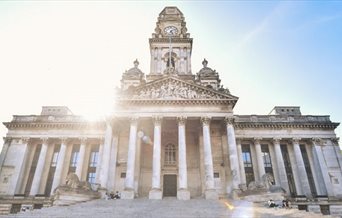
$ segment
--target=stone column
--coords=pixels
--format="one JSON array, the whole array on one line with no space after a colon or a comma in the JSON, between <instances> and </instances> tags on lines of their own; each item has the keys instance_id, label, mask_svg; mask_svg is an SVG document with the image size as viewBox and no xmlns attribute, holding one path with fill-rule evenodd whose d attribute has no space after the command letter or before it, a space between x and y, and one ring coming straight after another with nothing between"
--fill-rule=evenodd
<instances>
[{"instance_id":1,"label":"stone column","mask_svg":"<svg viewBox=\"0 0 342 218\"><path fill-rule=\"evenodd\" d=\"M205 178L206 187L205 194L205 198L208 199L218 199L218 195L215 189L214 183L213 168L213 164L211 147L210 128L210 118L206 117L202 117L201 119L203 131L203 146L204 158Z\"/></svg>"},{"instance_id":2,"label":"stone column","mask_svg":"<svg viewBox=\"0 0 342 218\"><path fill-rule=\"evenodd\" d=\"M278 169L277 169L279 181L280 183L276 185L279 185L286 190L287 194L290 194L288 182L285 166L281 150L280 146L280 142L281 138L274 138L273 140L275 156L276 156L277 165Z\"/></svg>"},{"instance_id":3,"label":"stone column","mask_svg":"<svg viewBox=\"0 0 342 218\"><path fill-rule=\"evenodd\" d=\"M1 151L0 158L0 176L1 174L2 169L7 153L8 149L11 143L11 141L12 139L8 137L5 137L3 138L4 144Z\"/></svg>"},{"instance_id":4,"label":"stone column","mask_svg":"<svg viewBox=\"0 0 342 218\"><path fill-rule=\"evenodd\" d=\"M42 173L43 175L43 170L45 165L47 152L48 148L48 138L42 138L42 145L38 160L34 176L30 192L30 195L34 196L38 194L41 183Z\"/></svg>"},{"instance_id":5,"label":"stone column","mask_svg":"<svg viewBox=\"0 0 342 218\"><path fill-rule=\"evenodd\" d=\"M100 180L100 175L102 167L103 150L104 148L104 138L100 138L99 141L99 151L98 162L96 168L96 175L95 182L99 184L101 183Z\"/></svg>"},{"instance_id":6,"label":"stone column","mask_svg":"<svg viewBox=\"0 0 342 218\"><path fill-rule=\"evenodd\" d=\"M298 174L300 178L301 191L302 190L304 195L310 198L312 197L312 193L311 192L307 174L300 147L299 143L300 139L301 138L293 138L292 140L295 158L297 164L293 167L297 167L298 171Z\"/></svg>"},{"instance_id":7,"label":"stone column","mask_svg":"<svg viewBox=\"0 0 342 218\"><path fill-rule=\"evenodd\" d=\"M187 169L186 148L186 118L184 117L179 117L177 118L178 122L178 145L179 143L178 157L179 161L178 166L179 189L177 191L177 199L182 200L189 200L190 198L190 193L188 189L187 178Z\"/></svg>"},{"instance_id":8,"label":"stone column","mask_svg":"<svg viewBox=\"0 0 342 218\"><path fill-rule=\"evenodd\" d=\"M237 147L238 159L240 170L240 178L242 189L246 189L247 188L246 179L244 164L242 153L241 140L242 139L236 139Z\"/></svg>"},{"instance_id":9,"label":"stone column","mask_svg":"<svg viewBox=\"0 0 342 218\"><path fill-rule=\"evenodd\" d=\"M122 199L134 199L134 172L135 160L137 132L137 126L138 118L134 117L132 117L130 121L130 129L129 142L128 149L127 166L124 190L121 195Z\"/></svg>"},{"instance_id":10,"label":"stone column","mask_svg":"<svg viewBox=\"0 0 342 218\"><path fill-rule=\"evenodd\" d=\"M67 146L67 139L65 138L61 138L61 144L60 151L59 151L57 163L54 176L51 190L51 194L53 194L54 190L60 185L61 181L61 177L63 168L63 164L65 159L65 155Z\"/></svg>"},{"instance_id":11,"label":"stone column","mask_svg":"<svg viewBox=\"0 0 342 218\"><path fill-rule=\"evenodd\" d=\"M22 144L21 149L24 155L18 160L16 160L16 164L17 166L14 172L17 176L12 176L11 180L15 182L16 184L15 189L13 194L21 194L23 193L22 189L23 190L26 184L25 176L29 171L30 168L29 157L31 153L30 151L31 151L29 144L30 140L30 138L24 137L20 139ZM9 188L12 188L11 184Z\"/></svg>"},{"instance_id":12,"label":"stone column","mask_svg":"<svg viewBox=\"0 0 342 218\"><path fill-rule=\"evenodd\" d=\"M316 165L318 169L318 171L317 169L320 178L324 185L322 186L325 188L326 194L330 197L334 196L334 193L327 167L324 158L321 146L322 142L322 140L318 138L314 138L312 139L313 147L313 152L314 156L316 159Z\"/></svg>"},{"instance_id":13,"label":"stone column","mask_svg":"<svg viewBox=\"0 0 342 218\"><path fill-rule=\"evenodd\" d=\"M106 120L106 127L104 140L103 145L103 151L101 159L100 181L101 189L102 189L106 190L108 187L108 181L109 167L111 148L113 134L112 131L112 122L110 118L109 118L107 119Z\"/></svg>"},{"instance_id":14,"label":"stone column","mask_svg":"<svg viewBox=\"0 0 342 218\"><path fill-rule=\"evenodd\" d=\"M162 194L160 181L161 175L161 124L162 118L160 117L155 117L153 118L154 126L154 133L153 152L153 156L152 177L152 188L149 193L149 199L162 199Z\"/></svg>"},{"instance_id":15,"label":"stone column","mask_svg":"<svg viewBox=\"0 0 342 218\"><path fill-rule=\"evenodd\" d=\"M337 160L341 171L342 171L342 155L341 150L339 146L339 138L332 138L330 139L332 144L332 145L334 148Z\"/></svg>"},{"instance_id":16,"label":"stone column","mask_svg":"<svg viewBox=\"0 0 342 218\"><path fill-rule=\"evenodd\" d=\"M237 151L237 150L234 127L233 126L234 118L230 117L226 117L225 120L226 124L227 138L229 154L229 159L231 171L232 183L232 189L233 193L232 194L233 198L237 197L236 194L238 193L236 193L239 189L239 184L241 183L240 174L239 163Z\"/></svg>"},{"instance_id":17,"label":"stone column","mask_svg":"<svg viewBox=\"0 0 342 218\"><path fill-rule=\"evenodd\" d=\"M254 141L256 153L257 164L258 169L259 179L258 181L260 182L262 181L262 177L265 173L264 161L263 158L261 148L260 142L261 138L254 138Z\"/></svg>"},{"instance_id":18,"label":"stone column","mask_svg":"<svg viewBox=\"0 0 342 218\"><path fill-rule=\"evenodd\" d=\"M82 174L84 166L85 158L86 142L87 138L80 138L81 143L80 145L79 158L77 162L75 174L78 176L80 181L84 180L83 179Z\"/></svg>"}]
</instances>

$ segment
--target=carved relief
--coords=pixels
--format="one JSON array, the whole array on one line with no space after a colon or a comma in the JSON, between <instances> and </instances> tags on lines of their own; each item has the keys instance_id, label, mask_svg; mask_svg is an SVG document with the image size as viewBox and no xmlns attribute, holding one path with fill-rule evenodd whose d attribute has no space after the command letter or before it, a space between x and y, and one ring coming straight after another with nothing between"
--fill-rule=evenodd
<instances>
[{"instance_id":1,"label":"carved relief","mask_svg":"<svg viewBox=\"0 0 342 218\"><path fill-rule=\"evenodd\" d=\"M131 98L136 99L209 99L207 98L214 99L221 99L219 98L221 97L216 94L203 89L203 90L199 89L195 87L190 87L189 85L177 82L178 81L166 81L159 87L147 87L140 90L138 94L135 95Z\"/></svg>"}]
</instances>

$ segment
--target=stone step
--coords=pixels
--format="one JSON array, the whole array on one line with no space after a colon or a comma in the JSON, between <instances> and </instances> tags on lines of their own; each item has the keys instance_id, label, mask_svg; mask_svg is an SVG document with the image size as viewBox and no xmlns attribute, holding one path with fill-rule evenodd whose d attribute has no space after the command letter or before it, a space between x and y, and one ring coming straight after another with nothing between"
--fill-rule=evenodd
<instances>
[{"instance_id":1,"label":"stone step","mask_svg":"<svg viewBox=\"0 0 342 218\"><path fill-rule=\"evenodd\" d=\"M225 199L217 200L192 199L188 201L180 201L175 198L167 198L169 199L157 200L140 199L128 200L96 200L69 206L58 206L31 211L22 212L17 214L8 215L7 217L29 218L32 217L49 217L54 218L67 217L77 217L88 218L93 217L104 218L113 217L117 218L126 217L159 218L163 217L168 218L188 218L192 217L207 218L219 217L217 218L236 217L314 217L312 218L321 217L323 215L310 212L301 211L296 209L270 208L266 206L246 201L234 201ZM334 216L323 216L329 218Z\"/></svg>"}]
</instances>

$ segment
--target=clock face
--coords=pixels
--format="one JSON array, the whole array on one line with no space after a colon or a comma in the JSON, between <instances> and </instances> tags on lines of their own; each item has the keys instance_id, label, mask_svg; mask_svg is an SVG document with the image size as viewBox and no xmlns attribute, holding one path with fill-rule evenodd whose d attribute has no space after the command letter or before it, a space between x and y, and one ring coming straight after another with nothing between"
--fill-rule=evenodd
<instances>
[{"instance_id":1,"label":"clock face","mask_svg":"<svg viewBox=\"0 0 342 218\"><path fill-rule=\"evenodd\" d=\"M164 33L168 36L173 36L177 34L178 33L178 29L174 26L168 26L164 28Z\"/></svg>"}]
</instances>

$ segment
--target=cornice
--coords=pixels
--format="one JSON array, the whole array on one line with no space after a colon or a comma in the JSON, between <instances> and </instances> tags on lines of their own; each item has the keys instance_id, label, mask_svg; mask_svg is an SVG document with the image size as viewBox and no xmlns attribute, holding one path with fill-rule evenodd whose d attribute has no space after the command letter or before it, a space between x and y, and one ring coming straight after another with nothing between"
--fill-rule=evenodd
<instances>
[{"instance_id":1,"label":"cornice","mask_svg":"<svg viewBox=\"0 0 342 218\"><path fill-rule=\"evenodd\" d=\"M45 129L77 129L92 128L96 129L101 128L105 129L105 124L104 122L94 123L81 122L77 123L52 123L54 122L48 123L43 123L25 122L6 122L2 123L9 129L20 128L26 128Z\"/></svg>"},{"instance_id":2,"label":"cornice","mask_svg":"<svg viewBox=\"0 0 342 218\"><path fill-rule=\"evenodd\" d=\"M191 38L182 38L174 37L176 38L172 38L172 43L191 43L192 45L193 39ZM153 43L167 43L168 45L169 41L169 38L167 37L163 38L150 38L149 40L150 44Z\"/></svg>"},{"instance_id":3,"label":"cornice","mask_svg":"<svg viewBox=\"0 0 342 218\"><path fill-rule=\"evenodd\" d=\"M268 122L260 123L254 123L250 122L246 123L242 123L236 122L233 126L237 129L247 129L251 128L268 129L275 129L292 128L296 128L301 129L305 128L324 129L334 129L340 124L338 123L290 123L283 123L285 122L279 123L270 123L272 122L266 123Z\"/></svg>"},{"instance_id":4,"label":"cornice","mask_svg":"<svg viewBox=\"0 0 342 218\"><path fill-rule=\"evenodd\" d=\"M134 105L232 105L234 106L236 104L237 100L229 99L120 99L116 101L119 103L117 104Z\"/></svg>"}]
</instances>

